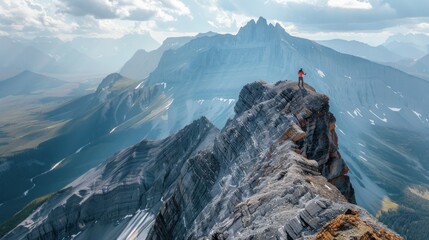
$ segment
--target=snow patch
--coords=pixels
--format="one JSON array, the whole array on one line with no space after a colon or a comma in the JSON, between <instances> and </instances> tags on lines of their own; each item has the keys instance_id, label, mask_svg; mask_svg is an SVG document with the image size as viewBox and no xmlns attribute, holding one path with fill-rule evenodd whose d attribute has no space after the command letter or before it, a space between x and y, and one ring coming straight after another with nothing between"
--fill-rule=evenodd
<instances>
[{"instance_id":1,"label":"snow patch","mask_svg":"<svg viewBox=\"0 0 429 240\"><path fill-rule=\"evenodd\" d=\"M349 114L352 118L356 118L348 111L347 110L348 116Z\"/></svg>"},{"instance_id":2,"label":"snow patch","mask_svg":"<svg viewBox=\"0 0 429 240\"><path fill-rule=\"evenodd\" d=\"M50 170L48 171L51 171L57 168L65 159L64 157L63 159L58 162L52 166Z\"/></svg>"},{"instance_id":3,"label":"snow patch","mask_svg":"<svg viewBox=\"0 0 429 240\"><path fill-rule=\"evenodd\" d=\"M164 114L161 116L161 120L165 121L168 120L168 114Z\"/></svg>"},{"instance_id":4,"label":"snow patch","mask_svg":"<svg viewBox=\"0 0 429 240\"><path fill-rule=\"evenodd\" d=\"M344 131L337 127L338 130L344 135L346 135Z\"/></svg>"},{"instance_id":5,"label":"snow patch","mask_svg":"<svg viewBox=\"0 0 429 240\"><path fill-rule=\"evenodd\" d=\"M329 186L325 184L326 185L324 185L327 189L332 190Z\"/></svg>"},{"instance_id":6,"label":"snow patch","mask_svg":"<svg viewBox=\"0 0 429 240\"><path fill-rule=\"evenodd\" d=\"M166 89L167 83L163 82L159 83L157 83L156 86L163 86L164 89Z\"/></svg>"},{"instance_id":7,"label":"snow patch","mask_svg":"<svg viewBox=\"0 0 429 240\"><path fill-rule=\"evenodd\" d=\"M87 144L79 148L75 153L77 153L81 152L82 149L83 151L83 147L84 148L90 144L90 143Z\"/></svg>"},{"instance_id":8,"label":"snow patch","mask_svg":"<svg viewBox=\"0 0 429 240\"><path fill-rule=\"evenodd\" d=\"M168 110L174 101L174 99L170 100L166 106L165 105L165 110Z\"/></svg>"},{"instance_id":9,"label":"snow patch","mask_svg":"<svg viewBox=\"0 0 429 240\"><path fill-rule=\"evenodd\" d=\"M382 118L380 117L371 110L368 111L371 113L380 120L386 123L387 123L387 118Z\"/></svg>"},{"instance_id":10,"label":"snow patch","mask_svg":"<svg viewBox=\"0 0 429 240\"><path fill-rule=\"evenodd\" d=\"M185 216L183 215L182 219L183 221L183 225L185 228L186 229L187 229Z\"/></svg>"},{"instance_id":11,"label":"snow patch","mask_svg":"<svg viewBox=\"0 0 429 240\"><path fill-rule=\"evenodd\" d=\"M357 144L360 145L362 147L366 147L364 144L360 143Z\"/></svg>"},{"instance_id":12,"label":"snow patch","mask_svg":"<svg viewBox=\"0 0 429 240\"><path fill-rule=\"evenodd\" d=\"M324 78L325 76L324 72L322 70L318 69L316 69L318 74L321 78Z\"/></svg>"},{"instance_id":13,"label":"snow patch","mask_svg":"<svg viewBox=\"0 0 429 240\"><path fill-rule=\"evenodd\" d=\"M377 102L375 105L375 106L378 110L379 109L378 104Z\"/></svg>"},{"instance_id":14,"label":"snow patch","mask_svg":"<svg viewBox=\"0 0 429 240\"><path fill-rule=\"evenodd\" d=\"M224 102L228 102L228 104L230 104L236 101L235 99L228 99L216 97L214 98L213 99L213 100L218 101Z\"/></svg>"},{"instance_id":15,"label":"snow patch","mask_svg":"<svg viewBox=\"0 0 429 240\"><path fill-rule=\"evenodd\" d=\"M357 108L352 112L356 115L354 116L358 116L363 117L359 108Z\"/></svg>"},{"instance_id":16,"label":"snow patch","mask_svg":"<svg viewBox=\"0 0 429 240\"><path fill-rule=\"evenodd\" d=\"M196 101L198 102L196 103L199 103L201 106L203 104L205 100L201 99Z\"/></svg>"},{"instance_id":17,"label":"snow patch","mask_svg":"<svg viewBox=\"0 0 429 240\"><path fill-rule=\"evenodd\" d=\"M150 229L151 228L153 224L155 219L155 215L152 214L146 210L138 210L134 216L130 219L127 225L121 233L117 239L123 240L140 239L146 239Z\"/></svg>"},{"instance_id":18,"label":"snow patch","mask_svg":"<svg viewBox=\"0 0 429 240\"><path fill-rule=\"evenodd\" d=\"M75 234L71 235L71 240L72 240L78 236L81 232L82 231L79 232Z\"/></svg>"},{"instance_id":19,"label":"snow patch","mask_svg":"<svg viewBox=\"0 0 429 240\"><path fill-rule=\"evenodd\" d=\"M365 161L368 162L368 160L364 157L360 155L359 154L359 158L360 158Z\"/></svg>"},{"instance_id":20,"label":"snow patch","mask_svg":"<svg viewBox=\"0 0 429 240\"><path fill-rule=\"evenodd\" d=\"M401 110L401 108L389 107L388 107L391 111L396 112L402 111Z\"/></svg>"},{"instance_id":21,"label":"snow patch","mask_svg":"<svg viewBox=\"0 0 429 240\"><path fill-rule=\"evenodd\" d=\"M344 77L350 79L351 81L352 77L350 76L344 75Z\"/></svg>"},{"instance_id":22,"label":"snow patch","mask_svg":"<svg viewBox=\"0 0 429 240\"><path fill-rule=\"evenodd\" d=\"M118 127L115 127L112 129L111 130L109 133L110 134L114 132L117 128Z\"/></svg>"},{"instance_id":23,"label":"snow patch","mask_svg":"<svg viewBox=\"0 0 429 240\"><path fill-rule=\"evenodd\" d=\"M421 114L418 112L414 110L411 111L421 120L422 120L422 114Z\"/></svg>"},{"instance_id":24,"label":"snow patch","mask_svg":"<svg viewBox=\"0 0 429 240\"><path fill-rule=\"evenodd\" d=\"M391 86L387 86L387 88L391 89Z\"/></svg>"},{"instance_id":25,"label":"snow patch","mask_svg":"<svg viewBox=\"0 0 429 240\"><path fill-rule=\"evenodd\" d=\"M369 120L371 124L371 125L375 125L375 121L371 119L369 119Z\"/></svg>"},{"instance_id":26,"label":"snow patch","mask_svg":"<svg viewBox=\"0 0 429 240\"><path fill-rule=\"evenodd\" d=\"M135 88L136 89L138 89L143 85L144 81L140 82Z\"/></svg>"},{"instance_id":27,"label":"snow patch","mask_svg":"<svg viewBox=\"0 0 429 240\"><path fill-rule=\"evenodd\" d=\"M394 94L399 95L402 99L403 97L403 95L399 92L394 91L393 90Z\"/></svg>"}]
</instances>

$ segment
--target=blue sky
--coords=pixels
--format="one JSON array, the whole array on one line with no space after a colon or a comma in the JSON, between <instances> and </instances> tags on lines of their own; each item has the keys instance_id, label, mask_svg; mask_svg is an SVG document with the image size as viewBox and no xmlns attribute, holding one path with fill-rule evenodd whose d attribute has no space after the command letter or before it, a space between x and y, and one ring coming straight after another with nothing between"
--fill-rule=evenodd
<instances>
[{"instance_id":1,"label":"blue sky","mask_svg":"<svg viewBox=\"0 0 429 240\"><path fill-rule=\"evenodd\" d=\"M67 40L76 36L119 37L125 34L149 32L156 40L161 41L168 36L191 35L201 32L213 31L223 33L234 33L249 20L263 16L270 22L279 23L291 34L312 39L329 39L333 38L354 39L366 42L374 45L381 43L389 36L396 33L422 33L429 34L429 0L423 0L243 0L84 0L0 0L0 35L5 35L29 37L44 36L56 36Z\"/></svg>"}]
</instances>

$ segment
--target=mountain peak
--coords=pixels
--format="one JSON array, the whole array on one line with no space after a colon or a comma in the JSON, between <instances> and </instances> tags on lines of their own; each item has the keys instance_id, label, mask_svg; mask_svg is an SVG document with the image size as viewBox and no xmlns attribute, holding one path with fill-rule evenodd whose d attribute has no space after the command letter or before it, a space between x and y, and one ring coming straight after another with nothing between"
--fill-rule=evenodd
<instances>
[{"instance_id":1,"label":"mountain peak","mask_svg":"<svg viewBox=\"0 0 429 240\"><path fill-rule=\"evenodd\" d=\"M137 81L126 78L120 74L118 73L112 73L105 77L99 85L96 91L98 93L105 91L109 92L111 91L120 90L130 86L136 82Z\"/></svg>"},{"instance_id":2,"label":"mountain peak","mask_svg":"<svg viewBox=\"0 0 429 240\"><path fill-rule=\"evenodd\" d=\"M239 32L237 34L239 40L247 42L254 41L271 41L277 39L279 35L286 34L284 29L278 24L274 25L270 23L268 23L266 19L260 16L257 21L253 20L253 19L248 22L245 26L240 28Z\"/></svg>"},{"instance_id":3,"label":"mountain peak","mask_svg":"<svg viewBox=\"0 0 429 240\"><path fill-rule=\"evenodd\" d=\"M39 75L37 74L36 73L29 70L25 70L21 72L16 76L24 76L35 75Z\"/></svg>"},{"instance_id":4,"label":"mountain peak","mask_svg":"<svg viewBox=\"0 0 429 240\"><path fill-rule=\"evenodd\" d=\"M259 17L256 23L258 25L268 25L267 22L267 20L261 16L262 17Z\"/></svg>"},{"instance_id":5,"label":"mountain peak","mask_svg":"<svg viewBox=\"0 0 429 240\"><path fill-rule=\"evenodd\" d=\"M25 70L23 71L11 78L9 79L14 79L15 82L17 79L21 79L25 81L31 81L42 80L46 80L54 82L63 82L59 80L51 77L49 77L29 70Z\"/></svg>"}]
</instances>

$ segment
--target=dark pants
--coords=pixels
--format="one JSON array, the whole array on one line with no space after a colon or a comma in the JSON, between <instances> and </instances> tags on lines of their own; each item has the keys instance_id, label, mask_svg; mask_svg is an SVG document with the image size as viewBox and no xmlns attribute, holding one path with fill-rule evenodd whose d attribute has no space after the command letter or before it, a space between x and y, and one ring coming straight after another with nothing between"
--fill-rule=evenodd
<instances>
[{"instance_id":1,"label":"dark pants","mask_svg":"<svg viewBox=\"0 0 429 240\"><path fill-rule=\"evenodd\" d=\"M299 77L298 87L299 85L300 87L300 83L302 83L301 86L304 87L304 84L303 77Z\"/></svg>"}]
</instances>

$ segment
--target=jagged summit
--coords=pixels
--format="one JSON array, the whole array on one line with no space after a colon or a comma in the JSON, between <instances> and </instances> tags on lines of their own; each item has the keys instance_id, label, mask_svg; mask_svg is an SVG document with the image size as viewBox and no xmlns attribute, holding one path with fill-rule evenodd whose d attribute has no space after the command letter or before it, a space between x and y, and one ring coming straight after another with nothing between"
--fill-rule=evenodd
<instances>
[{"instance_id":1,"label":"jagged summit","mask_svg":"<svg viewBox=\"0 0 429 240\"><path fill-rule=\"evenodd\" d=\"M130 237L141 239L294 239L314 236L332 219L335 226L342 225L342 214L353 214L353 219L363 220L362 227L348 225L346 232L343 227L324 230L320 235L362 236L368 232L383 239L383 235L391 231L379 223L364 210L347 202L346 197L353 200L353 190L346 175L347 167L338 152L335 130L335 119L329 111L329 99L307 85L305 89L299 89L294 81L282 81L273 85L262 81L245 85L235 108L236 114L220 132L204 116L174 135L159 141L143 141L136 145L123 150L96 168L91 170L69 185L60 193L54 195L4 238L7 239L55 239L62 238L87 239L96 236L101 239L126 239Z\"/></svg>"},{"instance_id":2,"label":"jagged summit","mask_svg":"<svg viewBox=\"0 0 429 240\"><path fill-rule=\"evenodd\" d=\"M276 25L267 22L266 18L261 17L255 22L252 18L245 26L241 27L237 35L238 39L242 41L255 42L267 42L275 40L279 40L289 35L281 25L277 23Z\"/></svg>"}]
</instances>

